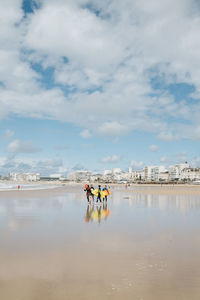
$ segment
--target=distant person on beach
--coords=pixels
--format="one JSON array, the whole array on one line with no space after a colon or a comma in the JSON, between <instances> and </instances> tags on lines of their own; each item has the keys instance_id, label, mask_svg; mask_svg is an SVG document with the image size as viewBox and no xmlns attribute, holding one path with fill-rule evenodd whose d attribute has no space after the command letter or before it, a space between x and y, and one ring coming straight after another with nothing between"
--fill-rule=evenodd
<instances>
[{"instance_id":1,"label":"distant person on beach","mask_svg":"<svg viewBox=\"0 0 200 300\"><path fill-rule=\"evenodd\" d=\"M103 187L103 192L105 192L106 190L107 194L106 196L105 194L105 197L103 198L103 202L105 198L106 202L107 200L107 195L109 194L109 192L106 184L104 188Z\"/></svg>"},{"instance_id":2,"label":"distant person on beach","mask_svg":"<svg viewBox=\"0 0 200 300\"><path fill-rule=\"evenodd\" d=\"M91 190L91 195L94 202L94 193L93 195L92 191L94 191L94 189L93 185L91 185L90 190Z\"/></svg>"},{"instance_id":3,"label":"distant person on beach","mask_svg":"<svg viewBox=\"0 0 200 300\"><path fill-rule=\"evenodd\" d=\"M89 185L85 186L84 192L85 191L86 191L86 195L88 203L90 202L89 199L89 198L92 194L91 193L91 189Z\"/></svg>"},{"instance_id":4,"label":"distant person on beach","mask_svg":"<svg viewBox=\"0 0 200 300\"><path fill-rule=\"evenodd\" d=\"M101 185L99 185L98 188L98 194L96 202L97 202L97 204L99 199L101 203Z\"/></svg>"}]
</instances>

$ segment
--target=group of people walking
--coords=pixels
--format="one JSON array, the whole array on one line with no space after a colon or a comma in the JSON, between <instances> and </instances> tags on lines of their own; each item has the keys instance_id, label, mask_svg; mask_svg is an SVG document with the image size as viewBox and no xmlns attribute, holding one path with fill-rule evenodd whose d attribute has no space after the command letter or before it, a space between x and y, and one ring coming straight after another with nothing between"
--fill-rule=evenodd
<instances>
[{"instance_id":1,"label":"group of people walking","mask_svg":"<svg viewBox=\"0 0 200 300\"><path fill-rule=\"evenodd\" d=\"M94 189L93 185L87 185L86 183L84 191L86 191L86 195L88 203L90 202L90 196L92 199L94 203L94 196L98 197L96 198L96 202L100 201L101 204L102 200L101 200L103 197L103 201L107 201L107 197L110 193L110 188L106 187L108 186L106 184L103 189L101 189L101 185L98 185L98 189Z\"/></svg>"}]
</instances>

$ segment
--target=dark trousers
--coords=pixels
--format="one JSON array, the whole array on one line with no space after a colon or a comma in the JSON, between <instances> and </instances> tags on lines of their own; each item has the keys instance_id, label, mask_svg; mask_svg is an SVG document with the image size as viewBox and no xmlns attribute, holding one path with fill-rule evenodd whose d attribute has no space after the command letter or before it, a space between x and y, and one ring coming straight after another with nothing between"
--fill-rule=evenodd
<instances>
[{"instance_id":1,"label":"dark trousers","mask_svg":"<svg viewBox=\"0 0 200 300\"><path fill-rule=\"evenodd\" d=\"M87 195L87 199L89 203L89 199L90 193L85 194Z\"/></svg>"},{"instance_id":2,"label":"dark trousers","mask_svg":"<svg viewBox=\"0 0 200 300\"><path fill-rule=\"evenodd\" d=\"M99 199L101 203L101 195L102 194L98 193L97 199L97 203Z\"/></svg>"}]
</instances>

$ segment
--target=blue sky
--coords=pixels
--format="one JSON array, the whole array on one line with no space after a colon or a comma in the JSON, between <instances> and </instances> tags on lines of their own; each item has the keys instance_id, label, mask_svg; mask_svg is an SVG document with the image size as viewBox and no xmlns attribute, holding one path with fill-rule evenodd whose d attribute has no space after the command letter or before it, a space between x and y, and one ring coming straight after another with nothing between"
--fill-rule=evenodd
<instances>
[{"instance_id":1,"label":"blue sky","mask_svg":"<svg viewBox=\"0 0 200 300\"><path fill-rule=\"evenodd\" d=\"M79 0L44 0L32 1L11 0L1 4L0 20L1 18L0 49L0 175L13 171L38 171L45 175L56 173L66 174L77 169L89 169L97 172L115 167L140 169L147 165L169 165L187 160L194 166L200 166L199 148L200 144L200 85L199 81L200 71L200 44L199 39L200 11L196 1L186 0L181 1L163 0L162 5L155 0L144 1L134 0L115 1Z\"/></svg>"}]
</instances>

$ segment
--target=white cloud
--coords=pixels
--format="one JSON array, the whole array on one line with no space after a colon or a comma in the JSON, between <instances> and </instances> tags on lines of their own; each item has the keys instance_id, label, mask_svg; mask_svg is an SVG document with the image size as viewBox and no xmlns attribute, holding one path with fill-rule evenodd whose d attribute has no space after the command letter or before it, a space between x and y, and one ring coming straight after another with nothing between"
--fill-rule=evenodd
<instances>
[{"instance_id":1,"label":"white cloud","mask_svg":"<svg viewBox=\"0 0 200 300\"><path fill-rule=\"evenodd\" d=\"M82 138L86 139L91 137L91 134L89 130L85 129L86 130L83 130L80 134Z\"/></svg>"},{"instance_id":2,"label":"white cloud","mask_svg":"<svg viewBox=\"0 0 200 300\"><path fill-rule=\"evenodd\" d=\"M9 129L8 128L5 132L5 138L8 139L12 138L14 134L14 131L13 131Z\"/></svg>"},{"instance_id":3,"label":"white cloud","mask_svg":"<svg viewBox=\"0 0 200 300\"><path fill-rule=\"evenodd\" d=\"M26 172L39 172L41 175L46 176L55 173L59 173L66 174L67 170L66 166L61 159L52 159L34 160L30 158L25 158L21 159L17 158L12 159L4 158L0 157L0 173L6 175L10 172L17 172L21 173Z\"/></svg>"},{"instance_id":4,"label":"white cloud","mask_svg":"<svg viewBox=\"0 0 200 300\"><path fill-rule=\"evenodd\" d=\"M172 165L179 163L186 162L184 161L189 161L188 155L186 151L184 151L182 152L169 155L171 156L165 155L160 158L160 162L165 163Z\"/></svg>"},{"instance_id":5,"label":"white cloud","mask_svg":"<svg viewBox=\"0 0 200 300\"><path fill-rule=\"evenodd\" d=\"M130 166L135 169L142 169L144 166L144 162L141 161L131 160Z\"/></svg>"},{"instance_id":6,"label":"white cloud","mask_svg":"<svg viewBox=\"0 0 200 300\"><path fill-rule=\"evenodd\" d=\"M156 145L151 145L149 148L150 151L153 152L157 152L158 150L158 146Z\"/></svg>"},{"instance_id":7,"label":"white cloud","mask_svg":"<svg viewBox=\"0 0 200 300\"><path fill-rule=\"evenodd\" d=\"M114 122L106 122L101 125L97 130L97 131L100 135L107 136L120 136L125 134L129 131L128 130L124 125L118 123L118 122L112 121Z\"/></svg>"},{"instance_id":8,"label":"white cloud","mask_svg":"<svg viewBox=\"0 0 200 300\"><path fill-rule=\"evenodd\" d=\"M49 1L50 2L45 2L41 9L35 12L35 14L30 19L28 30L25 40L27 46L40 52L58 56L66 56L70 61L74 61L81 66L94 67L101 68L111 64L117 63L120 54L120 45L117 41L116 36L110 27L108 22L97 17L87 9L81 9L81 7L68 1L62 3ZM113 53L109 50L114 48L116 49Z\"/></svg>"},{"instance_id":9,"label":"white cloud","mask_svg":"<svg viewBox=\"0 0 200 300\"><path fill-rule=\"evenodd\" d=\"M33 145L32 141L27 141L23 142L19 140L16 139L9 143L8 147L7 148L8 152L15 154L24 153L32 153L36 152L41 151L41 149Z\"/></svg>"},{"instance_id":10,"label":"white cloud","mask_svg":"<svg viewBox=\"0 0 200 300\"><path fill-rule=\"evenodd\" d=\"M171 141L175 141L181 138L180 137L176 136L169 132L161 132L158 136L159 139L170 142Z\"/></svg>"},{"instance_id":11,"label":"white cloud","mask_svg":"<svg viewBox=\"0 0 200 300\"><path fill-rule=\"evenodd\" d=\"M153 132L162 140L171 141L180 138L199 138L198 129L191 137L191 132L200 126L199 114L200 104L199 100L200 82L200 43L199 39L200 29L200 9L195 0L163 0L161 5L157 0L123 0L99 1L93 0L89 1L90 6L99 11L99 15L94 14L94 10L86 8L87 0L65 1L41 0L41 7L24 20L20 0L1 1L0 8L1 29L0 36L0 118L10 114L26 117L47 118L73 123L95 134L119 136L135 130ZM159 87L155 92L151 84L154 77L162 79L163 84L178 83L186 83L196 87L193 96L198 100L190 102L184 98L177 102L173 95ZM41 64L42 68L53 67L55 71L52 80L58 85L46 90L42 74L31 68L34 63ZM64 62L63 57L69 62Z\"/></svg>"},{"instance_id":12,"label":"white cloud","mask_svg":"<svg viewBox=\"0 0 200 300\"><path fill-rule=\"evenodd\" d=\"M161 163L166 162L169 160L167 156L163 156L160 158L160 162L163 162Z\"/></svg>"},{"instance_id":13,"label":"white cloud","mask_svg":"<svg viewBox=\"0 0 200 300\"><path fill-rule=\"evenodd\" d=\"M104 163L114 163L119 162L122 158L122 156L120 155L112 155L114 156L110 156L102 158L101 162Z\"/></svg>"}]
</instances>

